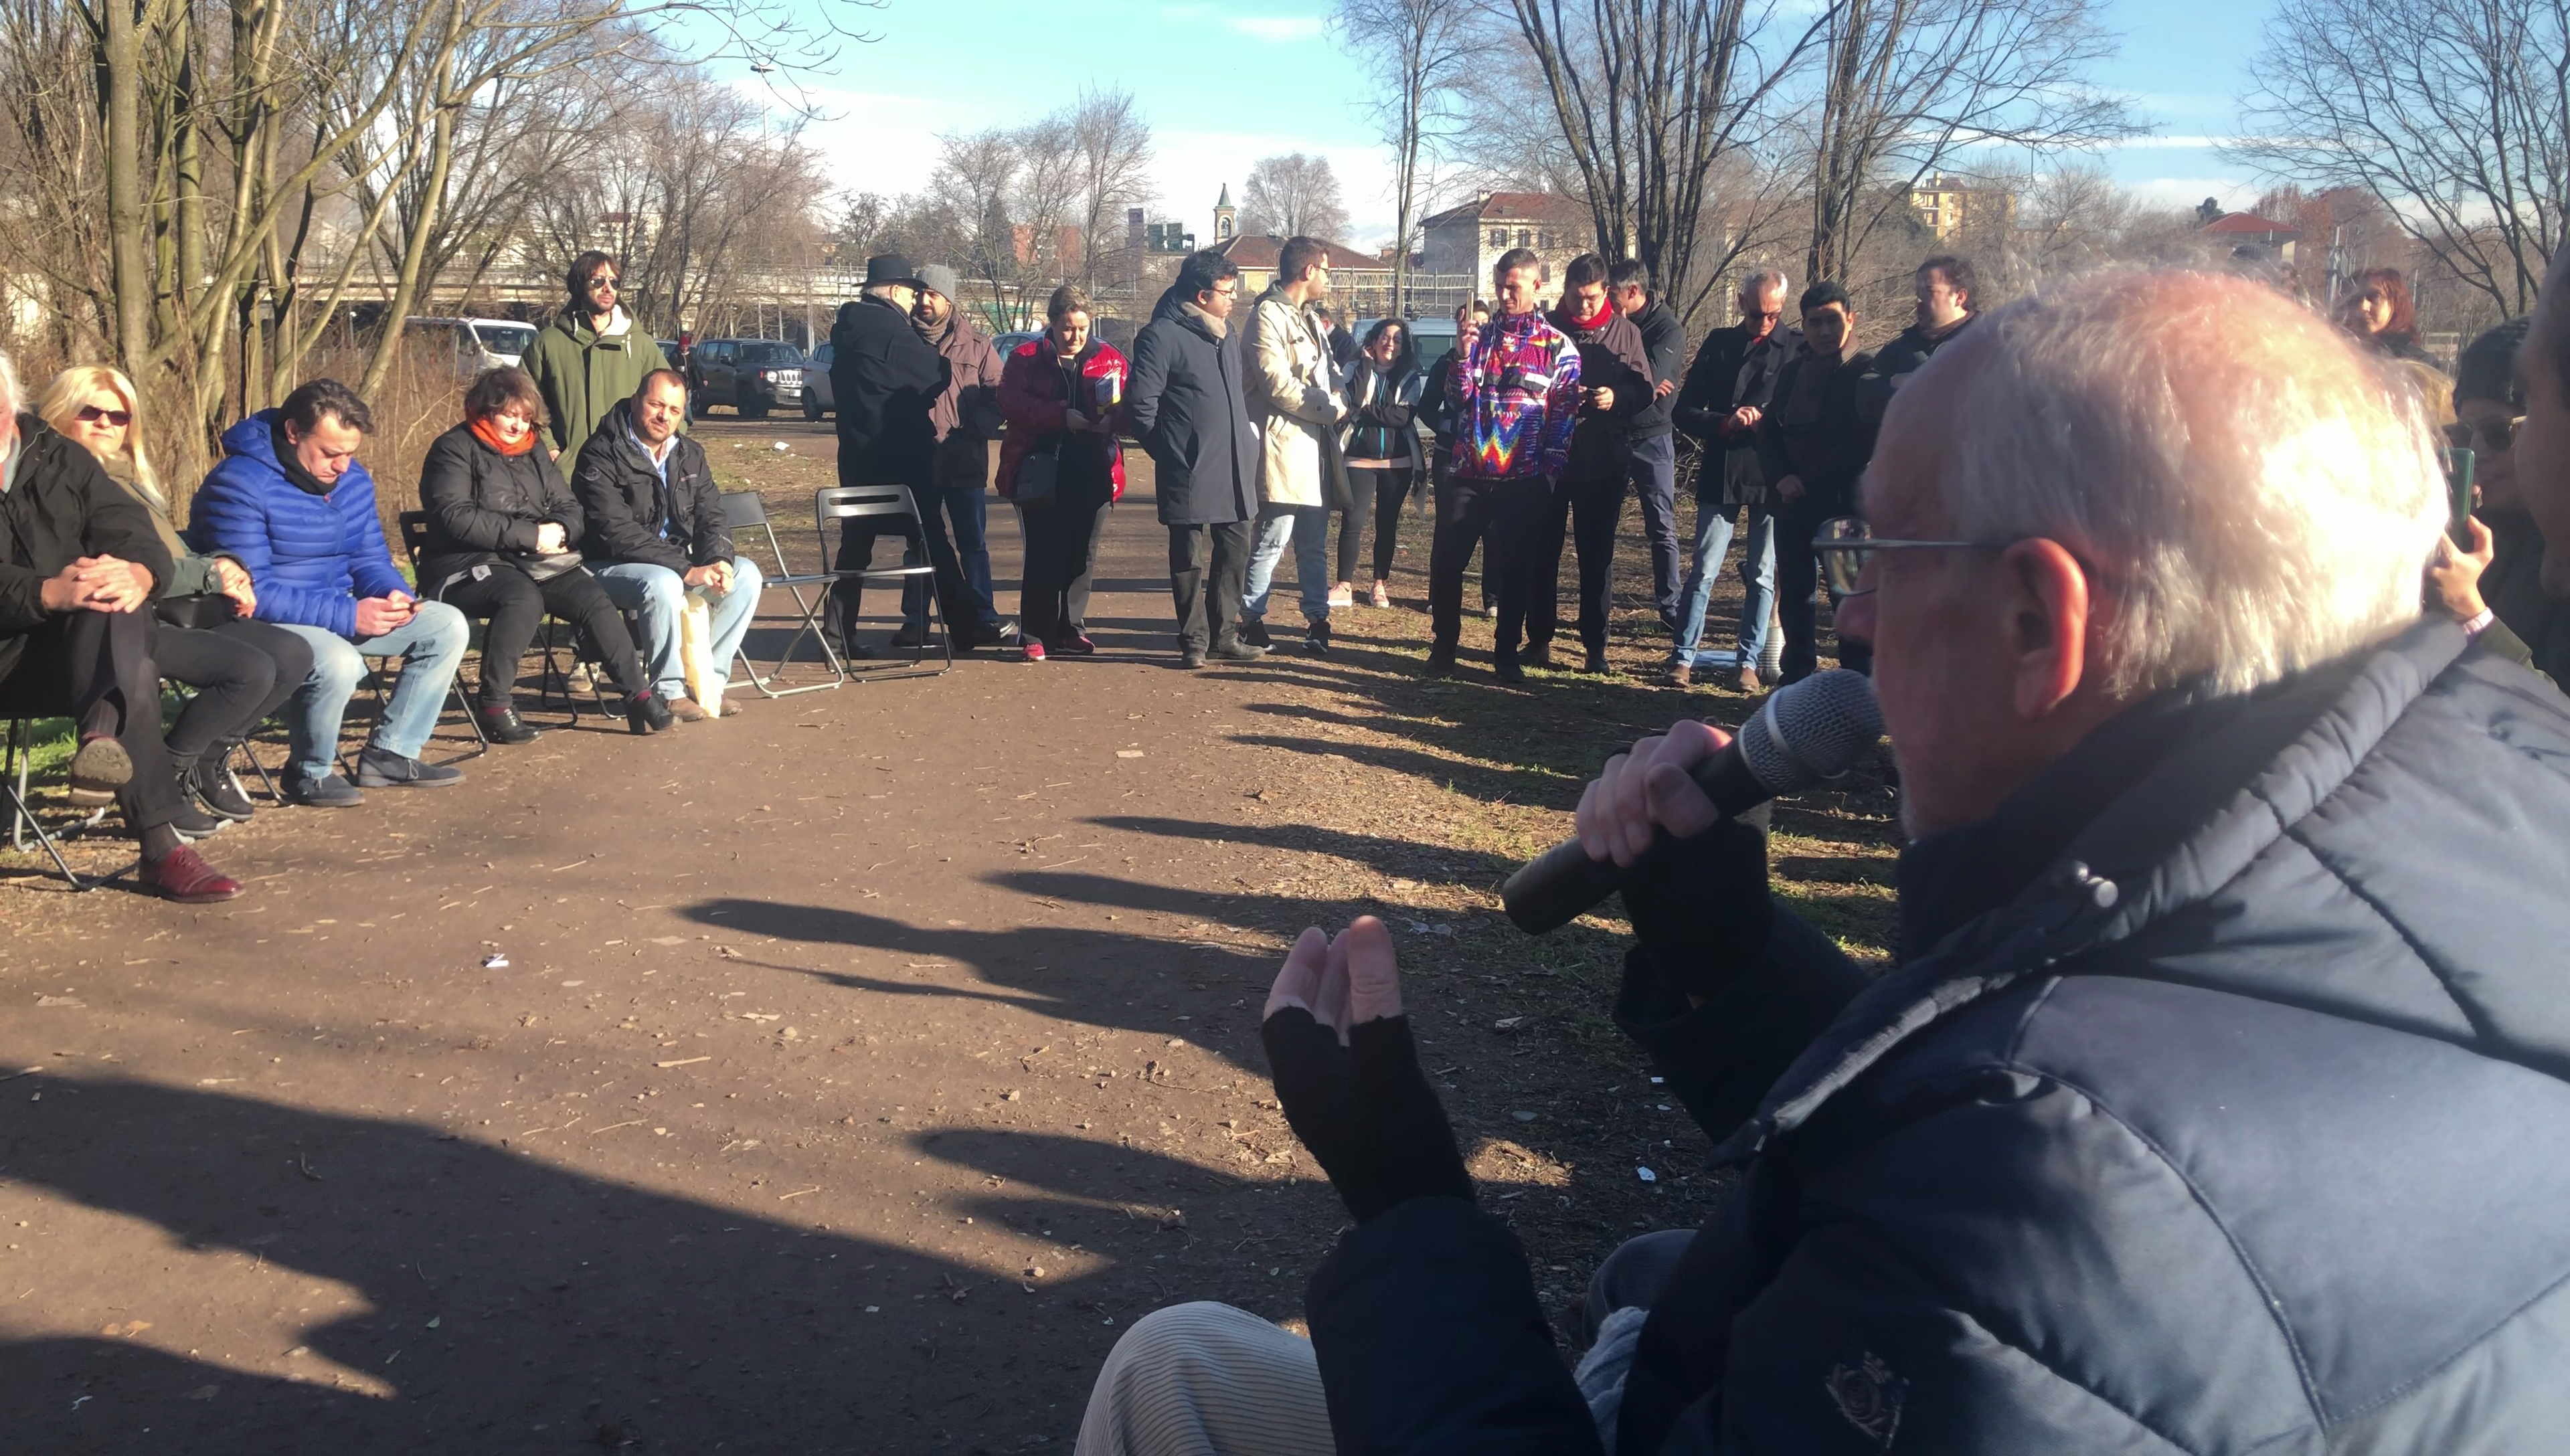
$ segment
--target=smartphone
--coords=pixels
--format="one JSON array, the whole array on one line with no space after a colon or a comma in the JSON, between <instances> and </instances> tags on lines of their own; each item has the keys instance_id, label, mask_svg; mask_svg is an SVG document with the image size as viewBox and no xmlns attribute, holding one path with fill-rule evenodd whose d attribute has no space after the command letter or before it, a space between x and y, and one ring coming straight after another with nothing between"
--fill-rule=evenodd
<instances>
[{"instance_id":1,"label":"smartphone","mask_svg":"<svg viewBox=\"0 0 2570 1456\"><path fill-rule=\"evenodd\" d=\"M2457 546L2468 548L2471 544L2471 534L2468 523L2474 507L2475 454L2471 449L2455 447L2444 450L2449 499L2448 537Z\"/></svg>"}]
</instances>

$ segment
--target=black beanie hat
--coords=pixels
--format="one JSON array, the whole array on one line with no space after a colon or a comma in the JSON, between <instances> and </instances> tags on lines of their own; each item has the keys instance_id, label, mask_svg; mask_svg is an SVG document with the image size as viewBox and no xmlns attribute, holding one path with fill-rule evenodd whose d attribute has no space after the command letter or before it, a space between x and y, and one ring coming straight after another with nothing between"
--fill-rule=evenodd
<instances>
[{"instance_id":1,"label":"black beanie hat","mask_svg":"<svg viewBox=\"0 0 2570 1456\"><path fill-rule=\"evenodd\" d=\"M2478 336L2461 353L2456 364L2455 402L2476 399L2498 402L2516 410L2524 408L2525 396L2514 370L2515 357L2530 332L2530 314L2503 322Z\"/></svg>"}]
</instances>

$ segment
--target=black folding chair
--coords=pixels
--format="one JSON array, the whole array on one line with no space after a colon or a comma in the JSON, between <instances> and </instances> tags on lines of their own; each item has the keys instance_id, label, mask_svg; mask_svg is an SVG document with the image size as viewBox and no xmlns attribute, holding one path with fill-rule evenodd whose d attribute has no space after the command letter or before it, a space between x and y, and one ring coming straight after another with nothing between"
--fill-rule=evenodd
<instances>
[{"instance_id":1,"label":"black folding chair","mask_svg":"<svg viewBox=\"0 0 2570 1456\"><path fill-rule=\"evenodd\" d=\"M735 536L753 529L764 535L775 563L775 573L765 577L764 587L787 589L797 608L801 622L768 673L762 674L748 654L746 636L735 656L748 671L750 684L768 699L842 686L850 675L845 662L831 644L821 614L829 602L828 587L838 579L837 572L795 573L789 569L761 496L755 491L723 492L719 498L726 526ZM774 685L792 662L793 655L807 636L818 644L823 664L832 675L823 681L780 687ZM817 587L815 597L806 599L804 588Z\"/></svg>"},{"instance_id":2,"label":"black folding chair","mask_svg":"<svg viewBox=\"0 0 2570 1456\"><path fill-rule=\"evenodd\" d=\"M558 687L562 702L576 724L582 712L567 675L558 664L556 628L571 626L548 611L541 621L541 634L534 645L544 655L539 682L539 708L550 706ZM397 521L415 583L421 579L421 564L427 542L428 519L425 511L400 512ZM451 686L451 696L486 751L490 743L462 690L460 674ZM592 694L599 712L606 714L605 700L596 687L596 675L592 674ZM574 629L574 655L577 663L579 656L578 633ZM511 669L514 687L516 666ZM378 697L383 689L377 681Z\"/></svg>"},{"instance_id":3,"label":"black folding chair","mask_svg":"<svg viewBox=\"0 0 2570 1456\"><path fill-rule=\"evenodd\" d=\"M8 722L5 756L0 756L0 797L6 797L11 817L10 843L13 849L25 851L27 834L30 830L58 873L75 893L86 893L132 873L139 861L97 878L83 877L68 864L54 838L28 802L28 781L34 745L26 739L27 719L13 717ZM85 830L101 823L107 810L103 805L68 830Z\"/></svg>"},{"instance_id":4,"label":"black folding chair","mask_svg":"<svg viewBox=\"0 0 2570 1456\"><path fill-rule=\"evenodd\" d=\"M885 670L848 669L850 675L863 680L894 680L910 677L941 675L953 666L952 624L946 621L934 585L934 571L924 526L909 488L896 484L821 488L815 492L816 535L827 543L829 523L874 519L895 524L921 564L834 570L830 576L863 584L905 584L914 578L925 578L929 630L937 636L944 661L933 669L926 665L926 633L908 663L895 663Z\"/></svg>"}]
</instances>

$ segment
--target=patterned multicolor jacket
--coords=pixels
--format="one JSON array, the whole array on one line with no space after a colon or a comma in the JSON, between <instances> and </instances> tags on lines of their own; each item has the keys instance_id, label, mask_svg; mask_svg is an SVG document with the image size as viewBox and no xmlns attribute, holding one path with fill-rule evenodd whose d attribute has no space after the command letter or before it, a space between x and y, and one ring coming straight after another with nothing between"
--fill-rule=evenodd
<instances>
[{"instance_id":1,"label":"patterned multicolor jacket","mask_svg":"<svg viewBox=\"0 0 2570 1456\"><path fill-rule=\"evenodd\" d=\"M1495 318L1452 374L1449 388L1455 432L1453 476L1473 480L1556 480L1566 464L1579 401L1580 359L1576 345L1538 312Z\"/></svg>"}]
</instances>

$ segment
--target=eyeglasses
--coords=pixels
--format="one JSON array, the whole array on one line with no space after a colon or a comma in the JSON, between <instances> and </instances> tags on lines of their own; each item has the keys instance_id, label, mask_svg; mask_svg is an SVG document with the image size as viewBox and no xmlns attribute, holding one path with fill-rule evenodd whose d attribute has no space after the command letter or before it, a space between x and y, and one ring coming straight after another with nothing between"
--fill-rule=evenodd
<instances>
[{"instance_id":1,"label":"eyeglasses","mask_svg":"<svg viewBox=\"0 0 2570 1456\"><path fill-rule=\"evenodd\" d=\"M2470 449L2476 439L2486 444L2493 453L2511 451L2514 434L2525 423L2526 415L2516 415L2477 423L2457 421L2444 427L2444 436L2454 448Z\"/></svg>"},{"instance_id":2,"label":"eyeglasses","mask_svg":"<svg viewBox=\"0 0 2570 1456\"><path fill-rule=\"evenodd\" d=\"M588 280L588 288L593 291L603 290L614 291L619 287L619 279L611 275L597 275Z\"/></svg>"},{"instance_id":3,"label":"eyeglasses","mask_svg":"<svg viewBox=\"0 0 2570 1456\"><path fill-rule=\"evenodd\" d=\"M1875 588L1859 586L1858 581L1875 551L1894 549L2004 549L2013 543L1976 541L1886 540L1872 538L1869 525L1858 517L1842 517L1823 522L1816 531L1811 548L1821 553L1825 576L1835 596L1843 597L1868 593Z\"/></svg>"},{"instance_id":4,"label":"eyeglasses","mask_svg":"<svg viewBox=\"0 0 2570 1456\"><path fill-rule=\"evenodd\" d=\"M79 412L77 418L84 423L98 423L102 421L116 428L130 427L133 417L131 411L104 408L96 406L84 406Z\"/></svg>"}]
</instances>

